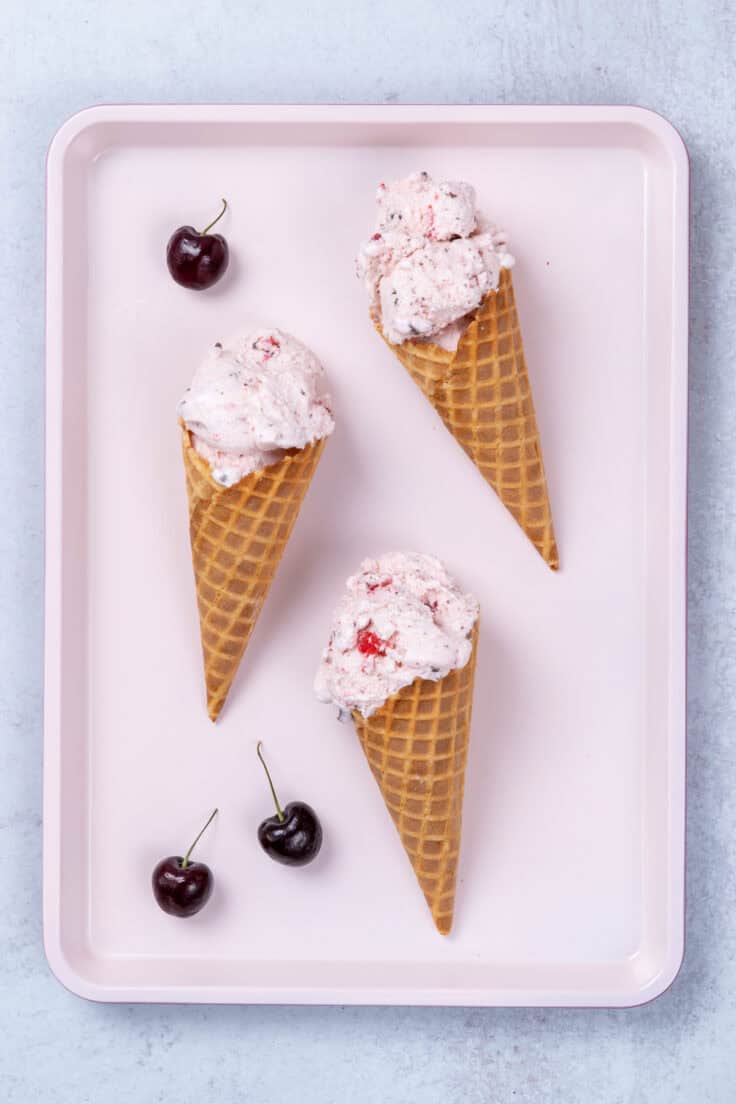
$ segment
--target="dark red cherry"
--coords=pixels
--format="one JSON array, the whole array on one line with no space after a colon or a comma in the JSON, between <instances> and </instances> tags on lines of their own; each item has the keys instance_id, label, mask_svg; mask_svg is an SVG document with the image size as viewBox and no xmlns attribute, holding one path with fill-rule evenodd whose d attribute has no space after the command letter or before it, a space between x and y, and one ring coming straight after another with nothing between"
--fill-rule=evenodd
<instances>
[{"instance_id":1,"label":"dark red cherry","mask_svg":"<svg viewBox=\"0 0 736 1104\"><path fill-rule=\"evenodd\" d=\"M265 819L258 828L258 838L262 848L269 857L282 864L303 867L315 859L321 848L323 836L321 824L314 810L307 803L296 801L290 803L282 810L277 797L269 771L261 752L261 742L257 747L257 753L266 773L277 813Z\"/></svg>"},{"instance_id":2,"label":"dark red cherry","mask_svg":"<svg viewBox=\"0 0 736 1104\"><path fill-rule=\"evenodd\" d=\"M229 257L229 249L225 238L220 234L207 233L224 214L228 203L223 199L222 211L201 233L190 226L183 226L174 231L167 244L167 263L170 274L177 283L189 289L204 290L214 285L223 275L228 267Z\"/></svg>"},{"instance_id":3,"label":"dark red cherry","mask_svg":"<svg viewBox=\"0 0 736 1104\"><path fill-rule=\"evenodd\" d=\"M214 884L212 872L206 864L198 862L190 862L189 858L195 846L217 813L215 809L183 858L179 856L170 856L160 861L154 869L152 876L152 887L155 898L162 910L171 915L179 917L188 917L196 914L202 909L211 896Z\"/></svg>"}]
</instances>

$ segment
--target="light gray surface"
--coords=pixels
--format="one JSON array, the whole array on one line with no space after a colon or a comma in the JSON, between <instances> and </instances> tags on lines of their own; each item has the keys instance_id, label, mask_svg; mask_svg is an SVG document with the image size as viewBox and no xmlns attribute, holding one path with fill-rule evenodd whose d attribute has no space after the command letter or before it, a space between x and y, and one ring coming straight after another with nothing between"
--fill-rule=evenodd
<instances>
[{"instance_id":1,"label":"light gray surface","mask_svg":"<svg viewBox=\"0 0 736 1104\"><path fill-rule=\"evenodd\" d=\"M398 0L297 2L93 0L11 0L3 22L0 151L4 248L0 268L1 395L5 450L0 537L1 682L0 847L3 895L0 917L0 1081L11 1104L81 1104L85 1101L265 1101L284 1097L307 1104L423 1101L427 1104L675 1102L695 1100L726 1104L736 1098L736 926L734 678L736 423L734 274L736 249L736 160L734 156L736 20L730 0L484 2L480 0ZM664 113L684 135L692 160L692 217L688 946L684 968L669 992L649 1006L624 1012L95 1006L66 993L48 972L41 944L40 881L42 569L43 160L49 139L64 118L90 103L131 101L637 103ZM120 226L121 241L136 228Z\"/></svg>"}]
</instances>

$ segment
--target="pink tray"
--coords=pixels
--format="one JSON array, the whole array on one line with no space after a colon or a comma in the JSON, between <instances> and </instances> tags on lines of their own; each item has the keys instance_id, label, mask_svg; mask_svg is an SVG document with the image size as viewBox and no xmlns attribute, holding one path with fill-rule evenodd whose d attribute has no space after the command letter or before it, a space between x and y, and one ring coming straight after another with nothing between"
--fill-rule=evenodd
<instances>
[{"instance_id":1,"label":"pink tray","mask_svg":"<svg viewBox=\"0 0 736 1104\"><path fill-rule=\"evenodd\" d=\"M120 106L94 108L67 121L52 143L48 167L47 584L46 600L45 933L48 958L60 981L79 994L101 1000L349 1003L623 1005L645 1002L668 987L682 960L685 745L685 597L688 164L682 141L662 118L637 108ZM544 447L562 564L559 576L548 571L367 322L365 297L352 269L357 242L371 229L375 183L421 168L475 182L481 206L507 230L518 262L515 282ZM365 555L396 547L434 550L481 600L483 619L455 930L446 940L436 934L352 731L312 699L311 680L344 579ZM206 720L175 405L206 346L224 334L261 321L290 329L317 351L331 375L338 421L220 724ZM323 813L327 841L319 863L300 872L278 867L260 854L254 828L270 806L254 747L263 738L283 798L305 797ZM164 245L174 226L212 218L223 194L232 205L223 227L235 257L229 277L212 293L189 294L169 280ZM158 911L148 881L157 858L184 848L215 804L222 812L199 851L218 875L216 896L199 918L182 923Z\"/></svg>"}]
</instances>

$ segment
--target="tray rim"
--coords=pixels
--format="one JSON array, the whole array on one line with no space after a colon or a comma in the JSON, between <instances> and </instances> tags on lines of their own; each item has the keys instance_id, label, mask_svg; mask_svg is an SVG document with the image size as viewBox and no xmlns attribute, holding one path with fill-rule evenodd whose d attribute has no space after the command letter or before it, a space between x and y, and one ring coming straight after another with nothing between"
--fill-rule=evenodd
<instances>
[{"instance_id":1,"label":"tray rim","mask_svg":"<svg viewBox=\"0 0 736 1104\"><path fill-rule=\"evenodd\" d=\"M43 944L49 967L61 984L76 995L98 1002L243 1003L529 1007L636 1007L658 998L675 982L685 953L685 899L687 603L687 401L688 375L689 157L684 141L674 125L657 111L634 105L290 104L98 104L82 109L63 122L47 149L45 270L46 278L45 534L43 845ZM63 947L60 900L61 786L62 727L61 722L62 526L60 457L63 439L61 411L63 359L60 338L63 326L61 253L60 244L65 157L74 139L99 123L326 123L465 123L472 121L496 124L628 124L639 128L660 144L669 157L673 187L672 330L669 480L671 578L669 600L672 622L669 656L670 722L668 735L670 763L669 836L673 868L683 873L669 885L667 954L659 971L641 987L585 996L553 990L383 987L304 988L200 985L166 986L103 985L91 980L75 967Z\"/></svg>"}]
</instances>

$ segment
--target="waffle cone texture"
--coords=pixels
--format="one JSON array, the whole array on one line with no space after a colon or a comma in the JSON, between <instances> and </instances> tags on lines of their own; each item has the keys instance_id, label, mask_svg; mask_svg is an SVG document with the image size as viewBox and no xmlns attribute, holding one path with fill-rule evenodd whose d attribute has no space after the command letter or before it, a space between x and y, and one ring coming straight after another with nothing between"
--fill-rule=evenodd
<instances>
[{"instance_id":1,"label":"waffle cone texture","mask_svg":"<svg viewBox=\"0 0 736 1104\"><path fill-rule=\"evenodd\" d=\"M540 440L515 301L511 271L503 269L498 288L484 299L454 352L425 341L410 340L398 345L386 342L437 411L442 420L551 568L557 570L559 563ZM379 323L376 327L383 337Z\"/></svg>"},{"instance_id":2,"label":"waffle cone texture","mask_svg":"<svg viewBox=\"0 0 736 1104\"><path fill-rule=\"evenodd\" d=\"M453 922L457 873L461 838L464 785L470 732L478 632L477 620L473 631L471 656L465 667L451 671L437 682L418 679L397 693L367 719L355 710L352 715L360 742L440 934L449 934Z\"/></svg>"},{"instance_id":3,"label":"waffle cone texture","mask_svg":"<svg viewBox=\"0 0 736 1104\"><path fill-rule=\"evenodd\" d=\"M190 534L204 664L208 715L215 722L222 708L251 635L322 452L326 438L288 454L277 463L248 475L232 487L223 487L213 479L209 465L194 449L189 432L183 427L182 443L189 511Z\"/></svg>"}]
</instances>

